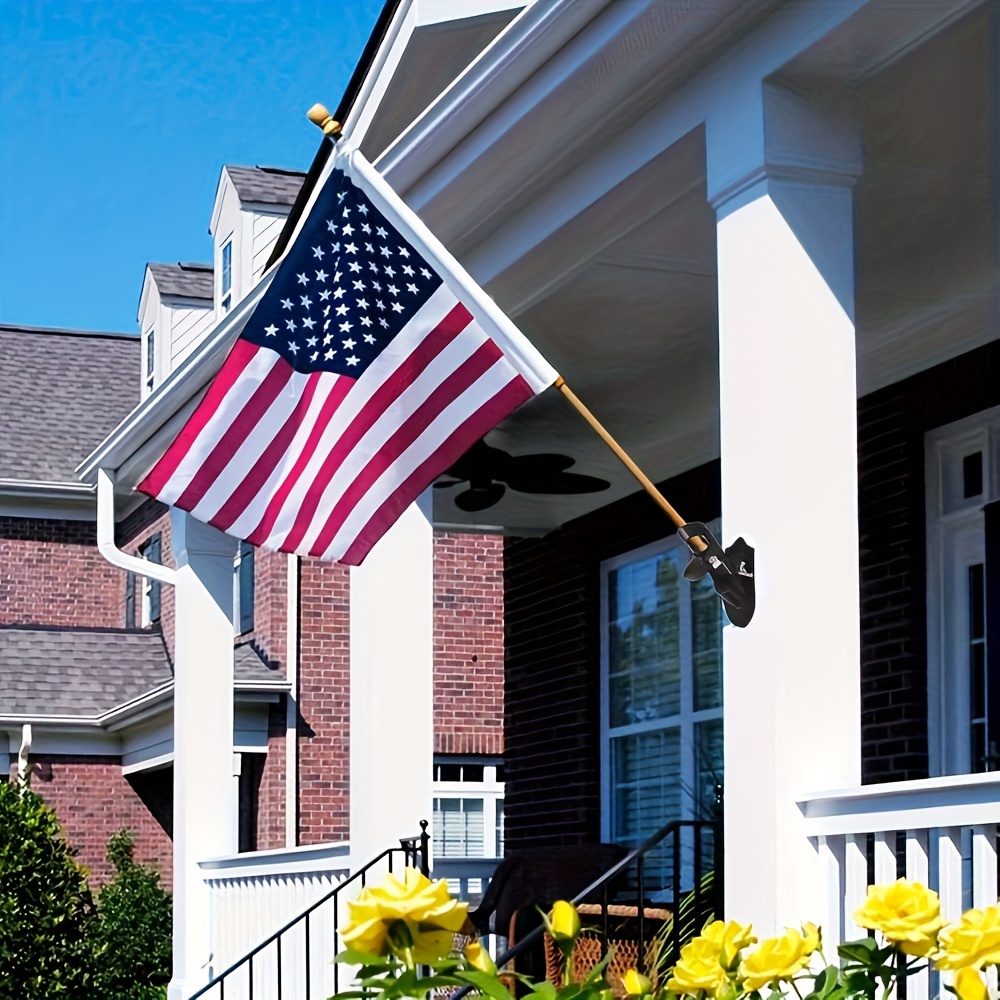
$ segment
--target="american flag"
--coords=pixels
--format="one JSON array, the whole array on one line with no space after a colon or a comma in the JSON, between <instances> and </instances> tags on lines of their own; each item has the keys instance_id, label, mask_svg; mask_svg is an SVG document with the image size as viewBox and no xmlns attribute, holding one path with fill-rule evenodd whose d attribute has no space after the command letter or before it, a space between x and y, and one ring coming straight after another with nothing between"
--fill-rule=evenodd
<instances>
[{"instance_id":1,"label":"american flag","mask_svg":"<svg viewBox=\"0 0 1000 1000\"><path fill-rule=\"evenodd\" d=\"M286 256L201 403L138 489L226 532L263 547L357 564L416 497L498 421L553 382L558 376L356 150L341 143L332 168Z\"/></svg>"}]
</instances>

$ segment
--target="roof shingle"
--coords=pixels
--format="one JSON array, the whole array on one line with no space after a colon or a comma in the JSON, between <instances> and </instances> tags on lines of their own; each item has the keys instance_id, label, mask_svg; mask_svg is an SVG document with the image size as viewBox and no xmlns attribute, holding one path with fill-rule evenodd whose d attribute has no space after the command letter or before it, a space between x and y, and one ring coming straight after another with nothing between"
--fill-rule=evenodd
<instances>
[{"instance_id":1,"label":"roof shingle","mask_svg":"<svg viewBox=\"0 0 1000 1000\"><path fill-rule=\"evenodd\" d=\"M146 264L161 296L170 295L188 298L212 300L214 292L213 266L208 264L178 262L172 264L166 263L150 262Z\"/></svg>"},{"instance_id":2,"label":"roof shingle","mask_svg":"<svg viewBox=\"0 0 1000 1000\"><path fill-rule=\"evenodd\" d=\"M93 719L174 679L172 669L161 633L157 631L117 629L71 629L24 625L0 627L0 715L59 716ZM242 643L234 649L234 674L236 681L283 680L280 670L268 666L250 643Z\"/></svg>"},{"instance_id":3,"label":"roof shingle","mask_svg":"<svg viewBox=\"0 0 1000 1000\"><path fill-rule=\"evenodd\" d=\"M241 201L260 204L292 206L305 178L305 173L264 167L244 167L227 165L225 169L229 175Z\"/></svg>"},{"instance_id":4,"label":"roof shingle","mask_svg":"<svg viewBox=\"0 0 1000 1000\"><path fill-rule=\"evenodd\" d=\"M0 324L0 428L0 478L47 482L76 482L75 468L140 401L140 341L136 336Z\"/></svg>"}]
</instances>

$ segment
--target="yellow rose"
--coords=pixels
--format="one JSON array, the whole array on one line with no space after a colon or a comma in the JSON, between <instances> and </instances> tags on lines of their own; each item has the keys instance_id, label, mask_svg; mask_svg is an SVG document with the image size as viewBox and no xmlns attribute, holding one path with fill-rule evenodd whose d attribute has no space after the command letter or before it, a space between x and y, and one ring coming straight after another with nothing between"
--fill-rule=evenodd
<instances>
[{"instance_id":1,"label":"yellow rose","mask_svg":"<svg viewBox=\"0 0 1000 1000\"><path fill-rule=\"evenodd\" d=\"M728 922L717 920L706 925L701 936L716 943L719 948L719 959L722 966L728 969L732 966L740 951L751 944L756 943L757 939L752 933L752 925L742 925L735 921Z\"/></svg>"},{"instance_id":2,"label":"yellow rose","mask_svg":"<svg viewBox=\"0 0 1000 1000\"><path fill-rule=\"evenodd\" d=\"M682 994L696 995L702 992L714 997L728 982L727 975L719 960L720 948L715 942L705 937L697 937L682 948L680 957L672 971L672 976L666 986L669 991Z\"/></svg>"},{"instance_id":3,"label":"yellow rose","mask_svg":"<svg viewBox=\"0 0 1000 1000\"><path fill-rule=\"evenodd\" d=\"M563 900L554 902L548 921L548 930L553 939L558 943L573 942L579 934L581 929L579 914L573 904Z\"/></svg>"},{"instance_id":4,"label":"yellow rose","mask_svg":"<svg viewBox=\"0 0 1000 1000\"><path fill-rule=\"evenodd\" d=\"M416 961L427 961L447 955L452 948L454 935L465 923L468 904L455 901L450 895L446 882L441 880L433 882L414 868L406 868L402 882L391 873L380 884L362 889L356 900L348 900L349 917L340 933L349 948L382 956L391 946L389 931L399 922L404 926L393 935L401 941L411 941Z\"/></svg>"},{"instance_id":5,"label":"yellow rose","mask_svg":"<svg viewBox=\"0 0 1000 1000\"><path fill-rule=\"evenodd\" d=\"M936 962L938 969L959 969L964 967L981 968L985 965L1000 965L1000 906L995 905L979 909L971 909L966 912L959 923L945 928L940 933L939 942L944 954Z\"/></svg>"},{"instance_id":6,"label":"yellow rose","mask_svg":"<svg viewBox=\"0 0 1000 1000\"><path fill-rule=\"evenodd\" d=\"M625 991L628 996L641 997L646 996L652 992L652 984L649 978L637 971L637 969L629 968L621 979Z\"/></svg>"},{"instance_id":7,"label":"yellow rose","mask_svg":"<svg viewBox=\"0 0 1000 1000\"><path fill-rule=\"evenodd\" d=\"M987 987L980 973L973 967L962 967L956 974L953 986L959 1000L987 1000Z\"/></svg>"},{"instance_id":8,"label":"yellow rose","mask_svg":"<svg viewBox=\"0 0 1000 1000\"><path fill-rule=\"evenodd\" d=\"M790 980L808 965L812 954L819 948L819 931L814 924L804 924L801 932L789 928L782 936L765 940L740 963L738 976L747 992L757 990L770 983Z\"/></svg>"},{"instance_id":9,"label":"yellow rose","mask_svg":"<svg viewBox=\"0 0 1000 1000\"><path fill-rule=\"evenodd\" d=\"M854 920L859 926L880 931L888 943L896 944L904 953L914 956L927 956L936 950L937 934L944 922L940 914L940 902L937 894L920 883L901 878L894 883L884 886L869 886L866 903L854 914Z\"/></svg>"},{"instance_id":10,"label":"yellow rose","mask_svg":"<svg viewBox=\"0 0 1000 1000\"><path fill-rule=\"evenodd\" d=\"M487 950L482 945L480 941L476 940L469 943L462 952L469 965L473 967L472 968L485 973L492 974L496 973L497 968L492 958Z\"/></svg>"}]
</instances>

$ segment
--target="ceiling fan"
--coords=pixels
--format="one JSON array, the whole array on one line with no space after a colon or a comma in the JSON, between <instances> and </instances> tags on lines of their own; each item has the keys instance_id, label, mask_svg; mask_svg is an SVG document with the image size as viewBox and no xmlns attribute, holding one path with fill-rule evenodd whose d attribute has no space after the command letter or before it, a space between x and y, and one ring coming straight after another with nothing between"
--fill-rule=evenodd
<instances>
[{"instance_id":1,"label":"ceiling fan","mask_svg":"<svg viewBox=\"0 0 1000 1000\"><path fill-rule=\"evenodd\" d=\"M508 487L519 492L535 494L581 494L607 490L611 483L599 478L566 471L576 460L564 455L547 453L521 456L513 456L480 440L450 467L447 474L455 478L434 483L435 488L448 488L467 482L469 487L456 495L453 500L459 509L469 512L485 510L498 502L504 495Z\"/></svg>"}]
</instances>

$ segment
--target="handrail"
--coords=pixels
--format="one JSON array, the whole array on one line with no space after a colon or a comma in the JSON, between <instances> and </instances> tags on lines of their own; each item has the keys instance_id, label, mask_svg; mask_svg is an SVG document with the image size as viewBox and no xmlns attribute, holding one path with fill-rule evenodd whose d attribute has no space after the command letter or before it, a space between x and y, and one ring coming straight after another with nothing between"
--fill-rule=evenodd
<instances>
[{"instance_id":1,"label":"handrail","mask_svg":"<svg viewBox=\"0 0 1000 1000\"><path fill-rule=\"evenodd\" d=\"M423 820L421 824L421 833L413 837L400 839L400 847L387 848L320 898L246 953L190 996L189 1000L197 1000L221 983L228 976L250 962L252 977L252 964L254 957L302 921L307 920L314 911L332 899L344 888L359 879L364 883L367 872L382 861L389 860L389 870L392 871L391 861L393 854L402 851L406 860L419 861L420 870L425 876L429 874L429 861L427 821Z\"/></svg>"},{"instance_id":2,"label":"handrail","mask_svg":"<svg viewBox=\"0 0 1000 1000\"><path fill-rule=\"evenodd\" d=\"M664 825L593 882L574 896L571 901L574 905L578 905L594 892L606 887L620 874L637 861L641 862L644 855L661 842L671 833L678 835L682 829L714 826L721 836L721 825L699 820L675 820ZM497 968L502 969L513 959L538 941L545 932L545 924L540 924L500 955L496 961ZM451 994L450 1000L459 1000L472 990L473 986L466 986ZM638 901L638 913L641 924L644 904L641 897ZM679 839L675 839L675 859L679 851ZM696 872L695 885L697 891L700 873ZM678 921L674 919L674 929L679 929ZM717 846L715 855L722 853ZM674 899L675 910L679 901ZM696 845L700 845L700 841L696 840Z\"/></svg>"}]
</instances>

